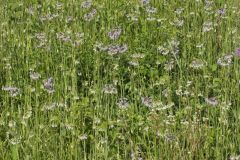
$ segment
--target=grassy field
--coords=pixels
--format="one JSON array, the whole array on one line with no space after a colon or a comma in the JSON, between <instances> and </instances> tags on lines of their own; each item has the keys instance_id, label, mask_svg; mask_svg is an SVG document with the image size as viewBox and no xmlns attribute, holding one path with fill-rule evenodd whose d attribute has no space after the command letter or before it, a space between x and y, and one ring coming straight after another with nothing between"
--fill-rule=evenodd
<instances>
[{"instance_id":1,"label":"grassy field","mask_svg":"<svg viewBox=\"0 0 240 160\"><path fill-rule=\"evenodd\" d=\"M240 17L240 0L97 0L88 1L74 0L57 1L51 0L0 0L0 160L157 160L240 160Z\"/></svg>"}]
</instances>

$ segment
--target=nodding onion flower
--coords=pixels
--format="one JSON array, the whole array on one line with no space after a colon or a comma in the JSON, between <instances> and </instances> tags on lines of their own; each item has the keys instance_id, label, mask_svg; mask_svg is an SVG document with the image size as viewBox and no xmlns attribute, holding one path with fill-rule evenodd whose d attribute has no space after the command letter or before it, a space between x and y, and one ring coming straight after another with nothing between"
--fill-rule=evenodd
<instances>
[{"instance_id":1,"label":"nodding onion flower","mask_svg":"<svg viewBox=\"0 0 240 160\"><path fill-rule=\"evenodd\" d=\"M150 0L140 0L140 3L143 5L148 5L150 2Z\"/></svg>"},{"instance_id":2,"label":"nodding onion flower","mask_svg":"<svg viewBox=\"0 0 240 160\"><path fill-rule=\"evenodd\" d=\"M218 59L217 64L224 67L225 66L230 66L228 65L232 64L233 55L226 55Z\"/></svg>"},{"instance_id":3,"label":"nodding onion flower","mask_svg":"<svg viewBox=\"0 0 240 160\"><path fill-rule=\"evenodd\" d=\"M121 45L110 45L107 50L108 50L108 54L110 55L114 55L123 53L127 51L128 49L127 45L125 44Z\"/></svg>"},{"instance_id":4,"label":"nodding onion flower","mask_svg":"<svg viewBox=\"0 0 240 160\"><path fill-rule=\"evenodd\" d=\"M120 98L118 102L117 103L118 107L122 109L126 109L129 105L128 99L126 98Z\"/></svg>"},{"instance_id":5,"label":"nodding onion flower","mask_svg":"<svg viewBox=\"0 0 240 160\"><path fill-rule=\"evenodd\" d=\"M236 52L236 55L240 57L240 48L237 48L235 54Z\"/></svg>"},{"instance_id":6,"label":"nodding onion flower","mask_svg":"<svg viewBox=\"0 0 240 160\"><path fill-rule=\"evenodd\" d=\"M83 1L81 4L81 7L84 8L88 9L89 8L92 6L92 2L88 0L87 1Z\"/></svg>"},{"instance_id":7,"label":"nodding onion flower","mask_svg":"<svg viewBox=\"0 0 240 160\"><path fill-rule=\"evenodd\" d=\"M109 38L110 36L110 39L115 40L119 38L122 32L123 31L119 28L115 28L113 29L109 32L108 33Z\"/></svg>"},{"instance_id":8,"label":"nodding onion flower","mask_svg":"<svg viewBox=\"0 0 240 160\"><path fill-rule=\"evenodd\" d=\"M49 78L45 81L43 85L44 85L44 89L49 93L53 93L54 91L54 89L53 84L54 86L53 82L53 78L51 77Z\"/></svg>"},{"instance_id":9,"label":"nodding onion flower","mask_svg":"<svg viewBox=\"0 0 240 160\"><path fill-rule=\"evenodd\" d=\"M144 105L148 107L152 107L153 106L153 102L152 98L148 97L141 97L141 100L143 104Z\"/></svg>"},{"instance_id":10,"label":"nodding onion flower","mask_svg":"<svg viewBox=\"0 0 240 160\"><path fill-rule=\"evenodd\" d=\"M209 98L205 98L206 103L210 105L214 106L218 105L218 101L216 97L213 97Z\"/></svg>"},{"instance_id":11,"label":"nodding onion flower","mask_svg":"<svg viewBox=\"0 0 240 160\"><path fill-rule=\"evenodd\" d=\"M103 89L102 91L107 94L117 94L117 89L115 88L113 84L106 84Z\"/></svg>"},{"instance_id":12,"label":"nodding onion flower","mask_svg":"<svg viewBox=\"0 0 240 160\"><path fill-rule=\"evenodd\" d=\"M202 60L198 59L194 60L193 60L190 65L190 67L195 69L199 69L205 66L204 65L204 64Z\"/></svg>"}]
</instances>

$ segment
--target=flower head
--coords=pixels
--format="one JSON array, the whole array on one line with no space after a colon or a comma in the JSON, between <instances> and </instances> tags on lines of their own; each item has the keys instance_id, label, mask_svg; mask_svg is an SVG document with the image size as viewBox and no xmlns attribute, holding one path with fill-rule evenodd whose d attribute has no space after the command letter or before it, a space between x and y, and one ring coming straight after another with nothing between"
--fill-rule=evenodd
<instances>
[{"instance_id":1,"label":"flower head","mask_svg":"<svg viewBox=\"0 0 240 160\"><path fill-rule=\"evenodd\" d=\"M11 97L15 97L19 94L21 90L19 88L11 86L6 86L1 88L3 89L1 90L5 91L9 92L9 93Z\"/></svg>"},{"instance_id":2,"label":"flower head","mask_svg":"<svg viewBox=\"0 0 240 160\"><path fill-rule=\"evenodd\" d=\"M110 45L107 50L109 55L116 55L117 54L126 52L128 49L127 45L125 44L121 45Z\"/></svg>"},{"instance_id":3,"label":"flower head","mask_svg":"<svg viewBox=\"0 0 240 160\"><path fill-rule=\"evenodd\" d=\"M117 88L114 88L116 87L112 84L106 84L102 90L104 93L109 94L117 94Z\"/></svg>"},{"instance_id":4,"label":"flower head","mask_svg":"<svg viewBox=\"0 0 240 160\"><path fill-rule=\"evenodd\" d=\"M35 72L31 72L30 74L30 78L33 80L37 80L42 76L40 74Z\"/></svg>"},{"instance_id":5,"label":"flower head","mask_svg":"<svg viewBox=\"0 0 240 160\"><path fill-rule=\"evenodd\" d=\"M127 98L120 98L118 102L117 103L118 107L122 109L126 109L129 105L128 100Z\"/></svg>"},{"instance_id":6,"label":"flower head","mask_svg":"<svg viewBox=\"0 0 240 160\"><path fill-rule=\"evenodd\" d=\"M79 136L79 139L82 140L86 140L88 138L87 134L83 134Z\"/></svg>"},{"instance_id":7,"label":"flower head","mask_svg":"<svg viewBox=\"0 0 240 160\"><path fill-rule=\"evenodd\" d=\"M159 46L158 48L158 52L163 55L167 55L170 51L166 46L166 44L163 45L165 46Z\"/></svg>"},{"instance_id":8,"label":"flower head","mask_svg":"<svg viewBox=\"0 0 240 160\"><path fill-rule=\"evenodd\" d=\"M89 1L84 1L81 3L81 7L84 8L90 8L92 6L92 2L88 0Z\"/></svg>"},{"instance_id":9,"label":"flower head","mask_svg":"<svg viewBox=\"0 0 240 160\"><path fill-rule=\"evenodd\" d=\"M53 78L52 77L48 78L47 80L45 80L43 85L45 90L49 93L53 93L54 92L53 83Z\"/></svg>"},{"instance_id":10,"label":"flower head","mask_svg":"<svg viewBox=\"0 0 240 160\"><path fill-rule=\"evenodd\" d=\"M240 160L240 155L233 155L231 156L230 156L229 160Z\"/></svg>"},{"instance_id":11,"label":"flower head","mask_svg":"<svg viewBox=\"0 0 240 160\"><path fill-rule=\"evenodd\" d=\"M139 66L139 62L136 60L132 61L129 62L130 65L135 67Z\"/></svg>"},{"instance_id":12,"label":"flower head","mask_svg":"<svg viewBox=\"0 0 240 160\"><path fill-rule=\"evenodd\" d=\"M218 101L216 97L213 97L209 98L205 98L205 102L210 105L214 106L218 105Z\"/></svg>"},{"instance_id":13,"label":"flower head","mask_svg":"<svg viewBox=\"0 0 240 160\"><path fill-rule=\"evenodd\" d=\"M236 52L236 55L240 57L240 48L237 48L235 54Z\"/></svg>"},{"instance_id":14,"label":"flower head","mask_svg":"<svg viewBox=\"0 0 240 160\"><path fill-rule=\"evenodd\" d=\"M157 9L153 7L148 6L147 8L146 6L146 12L151 13L156 13L157 11Z\"/></svg>"},{"instance_id":15,"label":"flower head","mask_svg":"<svg viewBox=\"0 0 240 160\"><path fill-rule=\"evenodd\" d=\"M114 40L118 39L121 34L122 30L120 28L116 28L114 29L109 32L108 33L109 38L110 36L110 39Z\"/></svg>"},{"instance_id":16,"label":"flower head","mask_svg":"<svg viewBox=\"0 0 240 160\"><path fill-rule=\"evenodd\" d=\"M221 8L223 9L219 9L218 12L219 15L222 16L226 13L225 10L226 9Z\"/></svg>"},{"instance_id":17,"label":"flower head","mask_svg":"<svg viewBox=\"0 0 240 160\"><path fill-rule=\"evenodd\" d=\"M143 104L144 105L148 107L152 107L153 106L153 102L152 98L148 97L141 97L141 100Z\"/></svg>"},{"instance_id":18,"label":"flower head","mask_svg":"<svg viewBox=\"0 0 240 160\"><path fill-rule=\"evenodd\" d=\"M204 22L203 27L203 32L208 32L212 30L213 30L213 22L209 21L205 21L207 22Z\"/></svg>"},{"instance_id":19,"label":"flower head","mask_svg":"<svg viewBox=\"0 0 240 160\"><path fill-rule=\"evenodd\" d=\"M90 21L93 20L93 19L96 15L97 14L97 10L96 9L92 9L88 14L87 12L84 16L84 20L86 21Z\"/></svg>"},{"instance_id":20,"label":"flower head","mask_svg":"<svg viewBox=\"0 0 240 160\"><path fill-rule=\"evenodd\" d=\"M233 55L229 54L231 55L226 55L218 59L217 64L224 67L225 66L230 66L228 65L232 64Z\"/></svg>"},{"instance_id":21,"label":"flower head","mask_svg":"<svg viewBox=\"0 0 240 160\"><path fill-rule=\"evenodd\" d=\"M150 3L150 0L140 0L140 1L142 5L146 5Z\"/></svg>"},{"instance_id":22,"label":"flower head","mask_svg":"<svg viewBox=\"0 0 240 160\"><path fill-rule=\"evenodd\" d=\"M131 57L135 59L141 59L145 57L145 55L144 54L136 53L137 54L132 54Z\"/></svg>"},{"instance_id":23,"label":"flower head","mask_svg":"<svg viewBox=\"0 0 240 160\"><path fill-rule=\"evenodd\" d=\"M204 64L201 60L197 59L195 60L193 60L190 65L190 67L195 69L199 69L205 66L204 65Z\"/></svg>"}]
</instances>

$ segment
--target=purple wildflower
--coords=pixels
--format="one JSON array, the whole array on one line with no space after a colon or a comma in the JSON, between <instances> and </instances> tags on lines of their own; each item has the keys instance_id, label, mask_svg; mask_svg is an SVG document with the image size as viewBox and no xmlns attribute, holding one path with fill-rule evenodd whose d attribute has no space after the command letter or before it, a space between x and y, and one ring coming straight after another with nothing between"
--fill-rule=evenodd
<instances>
[{"instance_id":1,"label":"purple wildflower","mask_svg":"<svg viewBox=\"0 0 240 160\"><path fill-rule=\"evenodd\" d=\"M110 39L114 40L118 39L121 34L122 30L120 28L116 28L112 30L108 33L108 35L110 38Z\"/></svg>"},{"instance_id":2,"label":"purple wildflower","mask_svg":"<svg viewBox=\"0 0 240 160\"><path fill-rule=\"evenodd\" d=\"M150 3L150 0L142 0L140 1L142 5L146 5Z\"/></svg>"},{"instance_id":3,"label":"purple wildflower","mask_svg":"<svg viewBox=\"0 0 240 160\"><path fill-rule=\"evenodd\" d=\"M53 83L53 78L51 77L47 79L44 83L44 89L49 93L53 93L54 92Z\"/></svg>"},{"instance_id":4,"label":"purple wildflower","mask_svg":"<svg viewBox=\"0 0 240 160\"><path fill-rule=\"evenodd\" d=\"M119 54L126 52L128 49L127 45L125 44L121 45L110 45L107 50L109 55L115 55L121 53Z\"/></svg>"},{"instance_id":5,"label":"purple wildflower","mask_svg":"<svg viewBox=\"0 0 240 160\"><path fill-rule=\"evenodd\" d=\"M240 48L237 48L236 51L236 55L240 57Z\"/></svg>"},{"instance_id":6,"label":"purple wildflower","mask_svg":"<svg viewBox=\"0 0 240 160\"><path fill-rule=\"evenodd\" d=\"M206 103L210 105L214 106L218 105L218 101L216 97L213 97L209 98L205 98Z\"/></svg>"},{"instance_id":7,"label":"purple wildflower","mask_svg":"<svg viewBox=\"0 0 240 160\"><path fill-rule=\"evenodd\" d=\"M219 9L218 12L219 15L222 16L225 14L225 9Z\"/></svg>"}]
</instances>

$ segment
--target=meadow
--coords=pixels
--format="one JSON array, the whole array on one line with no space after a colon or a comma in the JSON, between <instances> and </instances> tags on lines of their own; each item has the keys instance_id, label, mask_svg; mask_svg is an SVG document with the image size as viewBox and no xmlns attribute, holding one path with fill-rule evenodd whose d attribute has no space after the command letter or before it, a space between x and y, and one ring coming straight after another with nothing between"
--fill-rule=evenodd
<instances>
[{"instance_id":1,"label":"meadow","mask_svg":"<svg viewBox=\"0 0 240 160\"><path fill-rule=\"evenodd\" d=\"M0 0L0 160L180 160L240 160L240 10L240 0L94 0L90 1L74 0Z\"/></svg>"}]
</instances>

